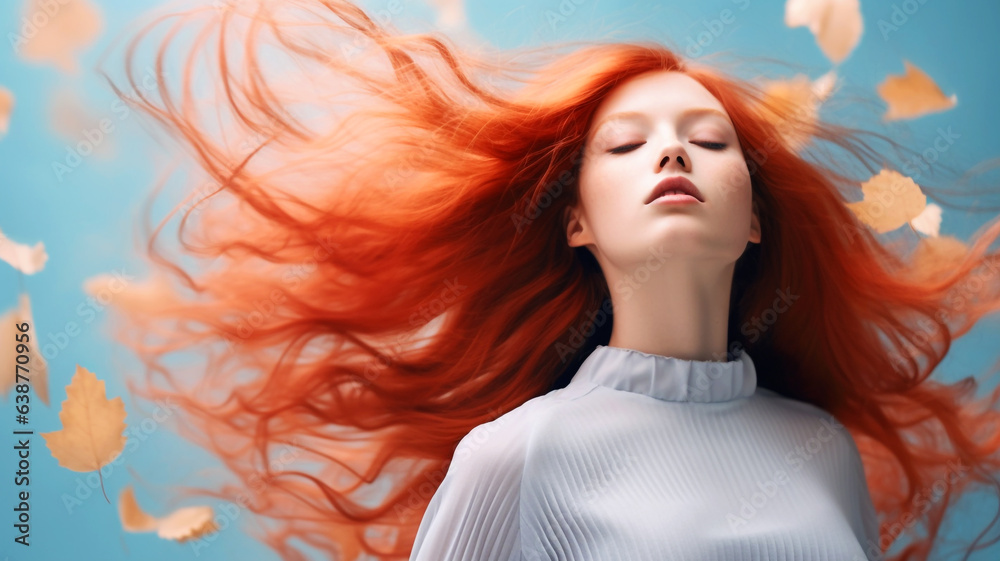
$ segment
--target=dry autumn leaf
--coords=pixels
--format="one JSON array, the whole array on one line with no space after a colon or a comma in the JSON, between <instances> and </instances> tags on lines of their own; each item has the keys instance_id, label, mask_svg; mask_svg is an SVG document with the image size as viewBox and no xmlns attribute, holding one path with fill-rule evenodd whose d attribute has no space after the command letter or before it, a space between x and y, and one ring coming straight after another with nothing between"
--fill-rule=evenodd
<instances>
[{"instance_id":1,"label":"dry autumn leaf","mask_svg":"<svg viewBox=\"0 0 1000 561\"><path fill-rule=\"evenodd\" d=\"M859 0L787 0L785 8L785 24L791 28L805 26L811 31L824 55L835 64L843 62L860 41L863 30L863 23Z\"/></svg>"},{"instance_id":2,"label":"dry autumn leaf","mask_svg":"<svg viewBox=\"0 0 1000 561\"><path fill-rule=\"evenodd\" d=\"M88 153L98 157L107 159L113 157L116 151L114 128L108 128L108 119L91 109L75 89L64 88L55 92L51 100L49 110L49 120L52 130L62 138L75 145L82 140L86 140L90 143L92 151ZM100 135L95 134L93 139L86 139L81 136L81 131L101 131Z\"/></svg>"},{"instance_id":3,"label":"dry autumn leaf","mask_svg":"<svg viewBox=\"0 0 1000 561\"><path fill-rule=\"evenodd\" d=\"M124 530L131 532L150 532L155 530L161 538L183 542L217 530L218 528L214 521L212 507L204 506L185 507L178 509L164 517L158 518L150 515L141 509L136 500L131 486L126 486L119 496L119 514Z\"/></svg>"},{"instance_id":4,"label":"dry autumn leaf","mask_svg":"<svg viewBox=\"0 0 1000 561\"><path fill-rule=\"evenodd\" d=\"M13 93L9 90L1 86L0 87L0 137L6 134L9 129L10 116L14 107L15 99Z\"/></svg>"},{"instance_id":5,"label":"dry autumn leaf","mask_svg":"<svg viewBox=\"0 0 1000 561\"><path fill-rule=\"evenodd\" d=\"M48 258L43 242L38 242L33 246L29 246L15 242L9 238L0 231L0 260L7 262L16 269L25 274L34 274L42 270Z\"/></svg>"},{"instance_id":6,"label":"dry autumn leaf","mask_svg":"<svg viewBox=\"0 0 1000 561\"><path fill-rule=\"evenodd\" d=\"M63 71L70 73L79 73L79 66L76 57L76 52L93 43L99 35L103 25L102 18L96 7L87 0L62 0L55 2L48 0L26 0L20 33L16 35L12 34L11 44L17 54L26 61L40 63L51 63Z\"/></svg>"},{"instance_id":7,"label":"dry autumn leaf","mask_svg":"<svg viewBox=\"0 0 1000 561\"><path fill-rule=\"evenodd\" d=\"M860 220L880 233L891 231L907 223L919 215L926 206L926 197L912 179L897 172L884 169L878 174L862 184L863 201L846 204Z\"/></svg>"},{"instance_id":8,"label":"dry autumn leaf","mask_svg":"<svg viewBox=\"0 0 1000 561\"><path fill-rule=\"evenodd\" d=\"M30 298L27 293L21 293L19 297L19 302L17 307L6 312L0 319L3 323L0 327L0 335L3 341L14 341L16 336L21 333L16 326L22 323L28 323L29 327L28 354L29 362L24 366L28 369L28 373L20 372L29 378L29 384L37 396L47 407L50 403L48 381L48 363L39 351L37 329L32 317ZM15 345L0 345L0 364L9 365L15 364L17 354ZM0 394L6 396L16 382L16 376L0 376Z\"/></svg>"},{"instance_id":9,"label":"dry autumn leaf","mask_svg":"<svg viewBox=\"0 0 1000 561\"><path fill-rule=\"evenodd\" d=\"M910 259L909 274L916 278L931 280L948 274L965 258L968 252L968 247L960 240L952 236L922 237Z\"/></svg>"},{"instance_id":10,"label":"dry autumn leaf","mask_svg":"<svg viewBox=\"0 0 1000 561\"><path fill-rule=\"evenodd\" d=\"M62 467L79 472L98 471L117 457L125 446L127 438L124 434L126 413L121 396L108 400L105 395L105 383L84 367L77 365L75 374L66 389L67 397L60 412L61 430L42 434L50 451ZM104 491L103 478L101 478L102 491ZM105 491L105 498L110 502Z\"/></svg>"},{"instance_id":11,"label":"dry autumn leaf","mask_svg":"<svg viewBox=\"0 0 1000 561\"><path fill-rule=\"evenodd\" d=\"M134 314L150 314L165 310L175 304L172 291L166 276L160 273L155 273L149 278L140 281L130 280L122 280L120 275L101 273L85 280L83 284L84 292L96 298L109 294L114 295L110 305L116 308Z\"/></svg>"},{"instance_id":12,"label":"dry autumn leaf","mask_svg":"<svg viewBox=\"0 0 1000 561\"><path fill-rule=\"evenodd\" d=\"M798 151L808 144L810 136L808 130L801 130L800 124L812 125L816 121L820 104L827 99L832 92L836 83L836 74L832 71L812 81L805 75L799 75L787 80L776 80L765 82L763 86L767 103L775 109L777 113L769 111L762 112L764 117L774 123L780 132L783 140L790 150Z\"/></svg>"},{"instance_id":13,"label":"dry autumn leaf","mask_svg":"<svg viewBox=\"0 0 1000 561\"><path fill-rule=\"evenodd\" d=\"M904 61L905 71L903 76L889 75L877 88L879 95L888 104L887 113L882 117L885 121L916 118L931 113L950 109L957 104L957 95L946 97L937 84L923 71L908 61Z\"/></svg>"},{"instance_id":14,"label":"dry autumn leaf","mask_svg":"<svg viewBox=\"0 0 1000 561\"><path fill-rule=\"evenodd\" d=\"M936 204L931 203L927 205L921 213L910 221L910 224L913 229L928 236L934 237L939 235L939 230L942 219L942 208Z\"/></svg>"}]
</instances>

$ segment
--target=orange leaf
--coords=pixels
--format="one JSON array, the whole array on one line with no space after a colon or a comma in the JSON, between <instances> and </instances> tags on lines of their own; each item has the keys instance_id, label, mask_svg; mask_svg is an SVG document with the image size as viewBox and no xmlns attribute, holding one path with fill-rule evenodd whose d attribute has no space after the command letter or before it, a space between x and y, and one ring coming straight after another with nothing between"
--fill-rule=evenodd
<instances>
[{"instance_id":1,"label":"orange leaf","mask_svg":"<svg viewBox=\"0 0 1000 561\"><path fill-rule=\"evenodd\" d=\"M785 23L790 28L807 26L816 38L817 43L826 57L836 64L842 62L859 43L863 30L863 23L859 0L787 0L785 10Z\"/></svg>"},{"instance_id":2,"label":"orange leaf","mask_svg":"<svg viewBox=\"0 0 1000 561\"><path fill-rule=\"evenodd\" d=\"M912 119L931 113L950 109L957 104L957 95L946 97L940 88L928 75L908 61L904 61L905 69L905 74L901 76L889 75L877 88L879 94L888 105L887 111L882 120Z\"/></svg>"},{"instance_id":3,"label":"orange leaf","mask_svg":"<svg viewBox=\"0 0 1000 561\"><path fill-rule=\"evenodd\" d=\"M131 532L148 532L156 529L158 525L157 519L148 514L139 507L135 498L131 485L127 485L120 494L118 503L120 519L125 530Z\"/></svg>"},{"instance_id":4,"label":"orange leaf","mask_svg":"<svg viewBox=\"0 0 1000 561\"><path fill-rule=\"evenodd\" d=\"M214 514L211 507L205 506L184 507L176 510L165 517L158 518L150 515L141 509L136 500L131 486L126 486L119 496L119 514L124 530L131 532L145 532L156 531L161 538L175 540L182 542L200 537L208 533L219 530L213 519Z\"/></svg>"},{"instance_id":5,"label":"orange leaf","mask_svg":"<svg viewBox=\"0 0 1000 561\"><path fill-rule=\"evenodd\" d=\"M804 147L809 141L809 132L797 125L805 124L810 127L817 119L819 106L831 93L836 82L836 74L831 71L811 82L806 75L798 75L791 79L767 81L763 87L767 102L777 113L768 110L763 113L764 117L775 124L781 134L783 140L790 150L797 151Z\"/></svg>"},{"instance_id":6,"label":"orange leaf","mask_svg":"<svg viewBox=\"0 0 1000 561\"><path fill-rule=\"evenodd\" d=\"M954 267L964 259L968 251L968 247L960 240L952 236L922 237L911 257L910 272L911 276L922 279L932 279L945 275L954 270Z\"/></svg>"},{"instance_id":7,"label":"orange leaf","mask_svg":"<svg viewBox=\"0 0 1000 561\"><path fill-rule=\"evenodd\" d=\"M9 90L1 86L0 87L0 138L8 131L10 117L15 101L13 93Z\"/></svg>"},{"instance_id":8,"label":"orange leaf","mask_svg":"<svg viewBox=\"0 0 1000 561\"><path fill-rule=\"evenodd\" d=\"M108 400L105 396L105 383L83 367L77 364L75 374L66 389L68 398L61 404L60 419L63 426L61 430L42 434L48 447L61 466L73 471L82 472L98 471L117 457L125 446L127 437L123 434L127 427L124 421L126 414L122 399L118 397Z\"/></svg>"},{"instance_id":9,"label":"orange leaf","mask_svg":"<svg viewBox=\"0 0 1000 561\"><path fill-rule=\"evenodd\" d=\"M0 335L3 341L13 342L18 335L24 335L16 326L22 323L29 323L28 339L27 343L29 362L23 366L29 369L27 373L20 372L29 378L29 384L37 396L47 407L50 403L48 381L48 363L39 351L38 343L37 328L33 321L29 297L27 293L21 293L19 297L18 307L6 312L0 319L3 323L0 327ZM10 365L15 364L18 349L13 345L5 344L0 346L0 364ZM6 395L16 382L16 376L0 376L0 394Z\"/></svg>"},{"instance_id":10,"label":"orange leaf","mask_svg":"<svg viewBox=\"0 0 1000 561\"><path fill-rule=\"evenodd\" d=\"M26 61L40 63L51 63L63 71L69 73L79 73L79 65L76 59L76 51L81 50L95 41L103 26L101 15L88 0L60 0L56 3L49 0L26 0L24 12L26 23L20 29L21 34L14 37L12 44L16 53Z\"/></svg>"},{"instance_id":11,"label":"orange leaf","mask_svg":"<svg viewBox=\"0 0 1000 561\"><path fill-rule=\"evenodd\" d=\"M926 197L912 179L897 172L883 169L878 174L862 184L864 201L846 204L860 220L880 233L884 233L896 229L921 214L926 206Z\"/></svg>"}]
</instances>

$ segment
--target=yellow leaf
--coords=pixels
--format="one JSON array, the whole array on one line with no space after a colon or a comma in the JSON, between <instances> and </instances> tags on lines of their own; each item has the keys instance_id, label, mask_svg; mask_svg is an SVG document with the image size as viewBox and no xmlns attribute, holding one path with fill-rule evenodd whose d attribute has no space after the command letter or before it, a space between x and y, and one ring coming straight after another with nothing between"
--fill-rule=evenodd
<instances>
[{"instance_id":1,"label":"yellow leaf","mask_svg":"<svg viewBox=\"0 0 1000 561\"><path fill-rule=\"evenodd\" d=\"M0 87L0 137L7 133L9 126L10 115L14 106L15 100L13 93L9 90L1 86Z\"/></svg>"},{"instance_id":2,"label":"yellow leaf","mask_svg":"<svg viewBox=\"0 0 1000 561\"><path fill-rule=\"evenodd\" d=\"M837 74L831 71L813 81L803 74L787 80L776 80L765 82L763 89L769 106L773 107L777 112L765 111L762 116L776 125L781 134L782 139L791 151L798 151L809 142L809 132L791 124L814 124L817 118L819 105L833 92Z\"/></svg>"},{"instance_id":3,"label":"yellow leaf","mask_svg":"<svg viewBox=\"0 0 1000 561\"><path fill-rule=\"evenodd\" d=\"M910 259L911 263L909 272L912 277L929 280L944 276L953 271L955 266L967 256L968 248L963 242L952 236L936 236L921 239Z\"/></svg>"},{"instance_id":4,"label":"yellow leaf","mask_svg":"<svg viewBox=\"0 0 1000 561\"><path fill-rule=\"evenodd\" d=\"M208 533L218 530L211 507L205 506L197 506L180 508L166 516L160 518L154 517L143 511L136 501L131 486L126 486L119 496L119 514L124 530L131 532L145 532L156 531L161 538L175 540L182 542L200 537Z\"/></svg>"},{"instance_id":5,"label":"yellow leaf","mask_svg":"<svg viewBox=\"0 0 1000 561\"><path fill-rule=\"evenodd\" d=\"M7 262L16 269L25 274L34 274L42 270L48 258L43 242L38 242L33 246L29 246L15 242L9 238L0 231L0 260Z\"/></svg>"},{"instance_id":6,"label":"yellow leaf","mask_svg":"<svg viewBox=\"0 0 1000 561\"><path fill-rule=\"evenodd\" d=\"M926 197L912 179L897 172L883 169L878 174L862 184L863 201L846 204L860 220L880 233L884 233L900 227L919 215L926 206Z\"/></svg>"},{"instance_id":7,"label":"yellow leaf","mask_svg":"<svg viewBox=\"0 0 1000 561\"><path fill-rule=\"evenodd\" d=\"M66 73L79 73L79 67L76 57L76 51L80 50L94 42L102 29L103 24L100 12L87 0L60 0L56 3L49 0L26 0L24 11L24 19L28 21L22 27L18 42L14 44L15 50L25 61L40 63L50 63Z\"/></svg>"},{"instance_id":8,"label":"yellow leaf","mask_svg":"<svg viewBox=\"0 0 1000 561\"><path fill-rule=\"evenodd\" d=\"M123 434L127 427L124 421L126 414L122 399L118 396L110 400L105 397L105 383L84 367L77 365L75 374L66 389L67 397L60 412L61 430L42 434L48 447L61 466L73 471L82 472L98 471L117 457L125 446L127 437Z\"/></svg>"},{"instance_id":9,"label":"yellow leaf","mask_svg":"<svg viewBox=\"0 0 1000 561\"><path fill-rule=\"evenodd\" d=\"M905 74L901 76L890 75L877 87L878 93L889 106L883 120L911 119L931 113L950 109L957 104L957 95L946 97L940 88L928 75L908 61L904 61L905 69Z\"/></svg>"},{"instance_id":10,"label":"yellow leaf","mask_svg":"<svg viewBox=\"0 0 1000 561\"><path fill-rule=\"evenodd\" d=\"M820 48L826 57L836 64L840 63L847 57L860 41L863 30L863 23L859 0L787 0L785 8L785 23L790 28L805 26L813 33Z\"/></svg>"},{"instance_id":11,"label":"yellow leaf","mask_svg":"<svg viewBox=\"0 0 1000 561\"><path fill-rule=\"evenodd\" d=\"M139 507L136 500L131 486L127 485L120 494L118 503L120 520L124 529L130 532L146 532L155 530L158 525L157 519L148 514Z\"/></svg>"},{"instance_id":12,"label":"yellow leaf","mask_svg":"<svg viewBox=\"0 0 1000 561\"><path fill-rule=\"evenodd\" d=\"M173 293L166 276L160 273L156 273L151 277L138 281L126 278L116 274L100 273L84 280L83 285L84 292L96 298L102 298L102 302L106 301L110 294L110 305L117 309L133 314L151 314L168 309L174 304Z\"/></svg>"},{"instance_id":13,"label":"yellow leaf","mask_svg":"<svg viewBox=\"0 0 1000 561\"><path fill-rule=\"evenodd\" d=\"M29 379L29 384L37 396L47 407L50 403L48 381L48 363L39 351L37 329L32 318L30 299L27 293L21 293L19 297L19 303L17 307L5 313L0 319L3 323L0 327L0 335L3 341L14 342L17 337L23 338L24 334L16 326L26 322L29 326L27 343L28 349L27 353L18 353L15 345L11 344L0 345L0 364L9 365L14 365L18 354L27 354L28 362L23 365L27 372L21 370L21 374ZM7 395L18 381L12 371L11 375L0 377L0 394Z\"/></svg>"}]
</instances>

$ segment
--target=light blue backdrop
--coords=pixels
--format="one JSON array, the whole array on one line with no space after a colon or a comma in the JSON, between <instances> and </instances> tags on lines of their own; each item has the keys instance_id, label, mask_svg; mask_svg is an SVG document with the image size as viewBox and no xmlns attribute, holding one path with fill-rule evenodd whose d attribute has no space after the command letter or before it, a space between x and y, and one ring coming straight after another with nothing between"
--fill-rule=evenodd
<instances>
[{"instance_id":1,"label":"light blue backdrop","mask_svg":"<svg viewBox=\"0 0 1000 561\"><path fill-rule=\"evenodd\" d=\"M160 147L143 132L134 117L117 111L112 94L93 70L99 54L133 17L161 2L153 0L95 0L104 18L104 30L97 43L82 53L83 73L70 77L51 67L25 64L5 41L0 50L0 83L17 96L8 134L0 140L0 229L23 244L44 241L50 258L43 272L20 279L12 268L0 264L0 311L13 307L21 289L29 291L42 342L55 345L50 362L52 408L35 401L29 426L38 433L59 429L58 411L76 364L82 364L106 380L109 396L126 396L123 382L112 374L125 354L105 340L106 310L89 302L81 281L96 274L113 271L142 274L135 258L137 212L151 185ZM31 548L13 544L16 459L11 435L0 441L0 560L114 559L278 559L239 530L251 521L239 512L209 547L199 550L150 535L121 532L115 503L121 488L131 482L143 507L159 515L167 498L159 486L195 482L203 470L219 467L209 457L150 420L126 398L129 424L146 427L138 446L104 480L112 505L87 483L87 476L59 468L38 435L31 440ZM860 45L838 69L851 93L869 95L888 73L900 74L907 58L934 78L946 93L959 95L956 109L906 122L914 149L930 146L940 127L951 127L960 137L943 158L960 171L1000 155L1000 106L997 102L1000 4L990 0L947 2L942 0L862 1L866 30ZM783 22L783 2L758 0L649 1L547 0L518 3L469 0L465 9L469 28L498 47L509 47L568 39L669 39L685 48L703 32L704 53L723 50L782 58L817 76L830 66L806 28L788 29ZM73 142L55 134L49 123L50 106L60 90L76 90L95 114L111 118L115 126L105 142L107 155L91 155L60 177L53 169L53 162L63 162ZM938 377L949 380L988 369L1000 346L1000 322L994 316L955 344ZM996 498L975 497L950 532L953 538L966 538L983 526L996 507ZM941 232L966 238L990 216L945 209ZM435 11L416 1L403 0L392 22L407 30L419 19L433 21ZM21 28L21 1L0 2L0 30L7 37ZM16 425L10 396L0 407L0 431L10 434ZM879 20L890 22L896 9L907 21L886 36L879 33ZM1000 558L999 544L973 558L982 561ZM83 327L79 334L59 336L71 320ZM386 0L365 2L372 9L387 8Z\"/></svg>"}]
</instances>

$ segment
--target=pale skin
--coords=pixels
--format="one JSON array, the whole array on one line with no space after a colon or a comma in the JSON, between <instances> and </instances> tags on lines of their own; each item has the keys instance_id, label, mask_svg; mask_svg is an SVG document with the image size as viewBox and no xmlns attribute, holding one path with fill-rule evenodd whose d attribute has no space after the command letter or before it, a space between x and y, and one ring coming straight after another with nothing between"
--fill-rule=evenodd
<instances>
[{"instance_id":1,"label":"pale skin","mask_svg":"<svg viewBox=\"0 0 1000 561\"><path fill-rule=\"evenodd\" d=\"M756 205L752 202L751 179L734 126L719 101L697 81L679 72L654 71L637 76L620 85L604 99L594 115L579 176L579 202L564 214L568 244L573 247L585 246L598 260L610 290L615 315L609 345L688 360L726 361L728 312L735 263L750 243L760 243L761 231ZM664 178L677 175L686 177L700 190L705 202L682 205L653 205L644 203L656 185ZM621 112L638 112L639 116L606 119ZM684 111L699 108L716 109L719 114Z\"/></svg>"}]
</instances>

